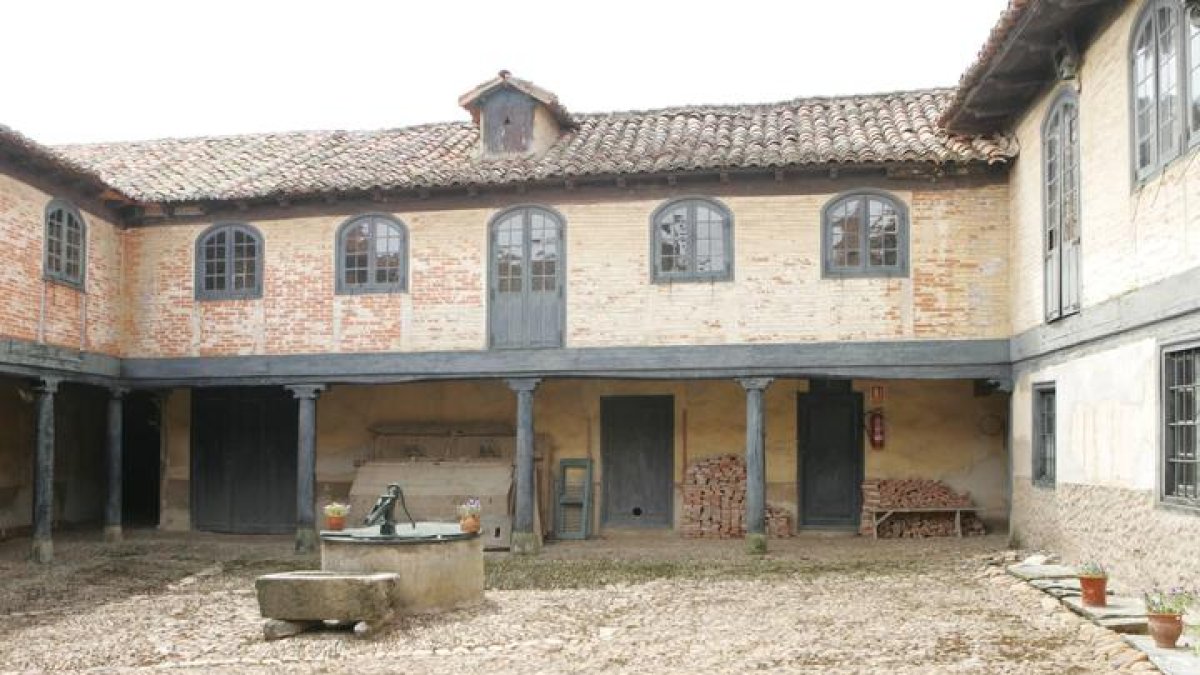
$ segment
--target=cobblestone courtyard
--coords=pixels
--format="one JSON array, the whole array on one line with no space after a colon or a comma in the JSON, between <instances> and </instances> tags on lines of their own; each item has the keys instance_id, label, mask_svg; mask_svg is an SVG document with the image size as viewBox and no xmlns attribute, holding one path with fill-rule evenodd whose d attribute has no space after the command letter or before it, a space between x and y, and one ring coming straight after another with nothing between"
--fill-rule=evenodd
<instances>
[{"instance_id":1,"label":"cobblestone courtyard","mask_svg":"<svg viewBox=\"0 0 1200 675\"><path fill-rule=\"evenodd\" d=\"M317 566L315 561L291 556L289 539L136 534L124 544L109 547L89 538L65 536L56 541L58 561L48 569L25 562L26 539L0 545L0 671L12 671L331 672L486 673L577 672L678 673L710 672L1075 673L1151 669L1101 631L1046 602L1043 595L1014 582L986 562L1004 546L1004 538L874 541L857 538L802 538L771 542L772 552L761 560L743 554L740 542L687 542L666 535L551 545L540 559L528 560L489 554L487 600L480 606L443 615L404 619L372 639L356 639L349 632L328 631L265 643L252 587L258 573Z\"/></svg>"}]
</instances>

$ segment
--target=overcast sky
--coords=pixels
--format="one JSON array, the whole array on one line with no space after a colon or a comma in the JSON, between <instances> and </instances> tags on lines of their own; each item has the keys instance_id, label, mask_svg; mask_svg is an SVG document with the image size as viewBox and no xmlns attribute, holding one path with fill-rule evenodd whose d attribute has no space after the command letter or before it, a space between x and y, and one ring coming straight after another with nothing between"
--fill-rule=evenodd
<instances>
[{"instance_id":1,"label":"overcast sky","mask_svg":"<svg viewBox=\"0 0 1200 675\"><path fill-rule=\"evenodd\" d=\"M0 14L5 29L0 44L0 121L45 144L313 129L370 129L467 118L456 102L459 95L505 68L556 93L568 110L582 112L652 108L679 104L768 102L804 96L858 93L953 85L976 54L1008 0L829 0L681 2L655 0L406 2L218 0L98 1L8 0Z\"/></svg>"}]
</instances>

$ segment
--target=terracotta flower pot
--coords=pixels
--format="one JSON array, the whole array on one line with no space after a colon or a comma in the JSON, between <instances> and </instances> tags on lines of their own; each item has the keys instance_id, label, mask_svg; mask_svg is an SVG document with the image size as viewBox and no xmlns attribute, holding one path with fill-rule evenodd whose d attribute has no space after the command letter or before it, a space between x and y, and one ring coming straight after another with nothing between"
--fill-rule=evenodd
<instances>
[{"instance_id":1,"label":"terracotta flower pot","mask_svg":"<svg viewBox=\"0 0 1200 675\"><path fill-rule=\"evenodd\" d=\"M346 516L344 515L326 515L326 530L332 530L339 531L344 529Z\"/></svg>"},{"instance_id":2,"label":"terracotta flower pot","mask_svg":"<svg viewBox=\"0 0 1200 675\"><path fill-rule=\"evenodd\" d=\"M1096 607L1102 607L1107 605L1106 600L1107 592L1106 588L1107 582L1107 577L1099 576L1080 576L1079 580L1081 588L1082 602L1083 606Z\"/></svg>"},{"instance_id":3,"label":"terracotta flower pot","mask_svg":"<svg viewBox=\"0 0 1200 675\"><path fill-rule=\"evenodd\" d=\"M1158 647L1163 648L1174 648L1183 630L1182 616L1177 614L1147 614L1149 632Z\"/></svg>"},{"instance_id":4,"label":"terracotta flower pot","mask_svg":"<svg viewBox=\"0 0 1200 675\"><path fill-rule=\"evenodd\" d=\"M465 516L460 519L460 528L463 532L470 533L478 533L481 527L479 515L468 515L470 516Z\"/></svg>"}]
</instances>

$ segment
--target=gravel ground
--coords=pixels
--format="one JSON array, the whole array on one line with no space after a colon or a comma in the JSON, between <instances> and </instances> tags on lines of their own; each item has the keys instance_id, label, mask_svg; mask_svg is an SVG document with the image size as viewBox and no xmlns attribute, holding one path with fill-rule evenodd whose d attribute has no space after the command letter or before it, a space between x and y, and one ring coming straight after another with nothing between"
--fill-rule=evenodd
<instances>
[{"instance_id":1,"label":"gravel ground","mask_svg":"<svg viewBox=\"0 0 1200 675\"><path fill-rule=\"evenodd\" d=\"M296 672L521 673L540 672L715 673L748 671L846 673L1081 673L1151 668L1106 632L1085 623L988 563L1002 557L1003 538L879 541L852 538L802 538L771 542L773 552L760 559L745 555L739 542L695 542L662 535L552 545L535 561L489 553L488 590L483 605L440 615L406 618L366 640L344 631L323 631L272 642L263 642L252 580L264 572L317 566L314 560L292 557L288 539L140 534L117 546L80 536L56 539L58 562L46 569L24 561L28 540L0 543L0 671L165 670L184 672Z\"/></svg>"}]
</instances>

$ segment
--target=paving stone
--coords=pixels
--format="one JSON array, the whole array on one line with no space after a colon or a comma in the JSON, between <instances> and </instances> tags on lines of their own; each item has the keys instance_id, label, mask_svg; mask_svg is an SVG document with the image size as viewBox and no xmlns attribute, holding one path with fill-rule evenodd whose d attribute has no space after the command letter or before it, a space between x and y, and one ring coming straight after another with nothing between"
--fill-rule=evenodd
<instances>
[{"instance_id":1,"label":"paving stone","mask_svg":"<svg viewBox=\"0 0 1200 675\"><path fill-rule=\"evenodd\" d=\"M1145 653L1151 663L1167 675L1200 675L1200 656L1196 655L1193 649L1186 646L1190 644L1187 639L1180 641L1185 646L1172 649L1165 649L1155 646L1153 638L1146 636L1126 636L1125 640L1134 647Z\"/></svg>"},{"instance_id":2,"label":"paving stone","mask_svg":"<svg viewBox=\"0 0 1200 675\"><path fill-rule=\"evenodd\" d=\"M1075 568L1063 565L1053 564L1020 564L1007 567L1007 571L1014 576L1028 581L1042 579L1075 578L1077 574Z\"/></svg>"}]
</instances>

